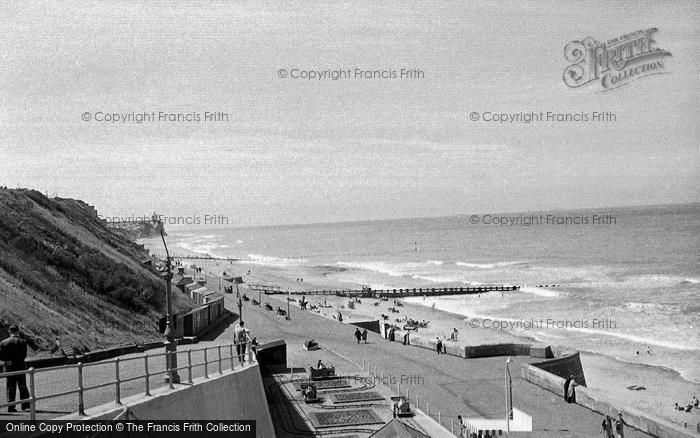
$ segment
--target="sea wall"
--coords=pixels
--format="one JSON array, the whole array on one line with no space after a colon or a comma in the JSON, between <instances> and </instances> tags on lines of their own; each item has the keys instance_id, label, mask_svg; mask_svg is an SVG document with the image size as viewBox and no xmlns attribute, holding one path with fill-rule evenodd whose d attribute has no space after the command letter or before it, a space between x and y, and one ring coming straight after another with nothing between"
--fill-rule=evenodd
<instances>
[{"instance_id":1,"label":"sea wall","mask_svg":"<svg viewBox=\"0 0 700 438\"><path fill-rule=\"evenodd\" d=\"M195 420L210 420L233 419L256 421L256 436L271 437L275 434L267 402L259 367L255 364L247 367L225 372L220 376L213 375L210 379L196 379L192 385L178 385L175 390L161 389L150 397L141 395L122 399L123 407L111 403L87 410L87 417L81 417L75 414L59 418L59 420L77 419L86 420L115 419L139 419L178 420L188 419Z\"/></svg>"},{"instance_id":2,"label":"sea wall","mask_svg":"<svg viewBox=\"0 0 700 438\"><path fill-rule=\"evenodd\" d=\"M573 374L576 383L582 386L587 386L584 371L580 359L580 355L578 351L556 348L553 358L531 364L534 366L564 379Z\"/></svg>"},{"instance_id":3,"label":"sea wall","mask_svg":"<svg viewBox=\"0 0 700 438\"><path fill-rule=\"evenodd\" d=\"M380 326L380 322L377 320L372 320L368 321L354 321L349 323L352 325L361 328L366 328L368 331L376 333L381 333Z\"/></svg>"},{"instance_id":4,"label":"sea wall","mask_svg":"<svg viewBox=\"0 0 700 438\"><path fill-rule=\"evenodd\" d=\"M465 347L466 353L466 357L471 358L503 356L529 356L531 348L530 344L515 344L506 343L502 344L495 344L473 345Z\"/></svg>"},{"instance_id":5,"label":"sea wall","mask_svg":"<svg viewBox=\"0 0 700 438\"><path fill-rule=\"evenodd\" d=\"M621 412L626 423L634 428L659 438L679 438L696 437L700 435L689 430L633 408L625 407L619 408L615 406L613 402L600 392L590 388L582 387L576 387L576 403L602 415L609 415L614 418ZM521 368L521 377L526 380L563 398L563 394L565 379L533 364L522 363Z\"/></svg>"},{"instance_id":6,"label":"sea wall","mask_svg":"<svg viewBox=\"0 0 700 438\"><path fill-rule=\"evenodd\" d=\"M463 342L455 341L443 340L444 349L447 354L465 358L493 357L498 356L529 356L534 347L528 344L496 344L468 345ZM409 332L409 345L436 351L437 338L423 336L411 331ZM394 330L394 342L403 342L404 336L407 332L403 330Z\"/></svg>"}]
</instances>

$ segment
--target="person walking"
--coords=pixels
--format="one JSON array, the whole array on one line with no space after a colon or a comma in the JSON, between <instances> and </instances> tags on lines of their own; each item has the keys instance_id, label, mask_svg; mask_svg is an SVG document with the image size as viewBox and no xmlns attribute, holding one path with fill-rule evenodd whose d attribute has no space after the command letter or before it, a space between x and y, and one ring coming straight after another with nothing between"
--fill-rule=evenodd
<instances>
[{"instance_id":1,"label":"person walking","mask_svg":"<svg viewBox=\"0 0 700 438\"><path fill-rule=\"evenodd\" d=\"M368 332L366 328L364 328L362 332L361 337L362 339L365 344L367 343Z\"/></svg>"},{"instance_id":2,"label":"person walking","mask_svg":"<svg viewBox=\"0 0 700 438\"><path fill-rule=\"evenodd\" d=\"M602 422L601 428L601 432L602 434L603 432L604 438L615 438L614 436L612 420L610 416L606 415Z\"/></svg>"},{"instance_id":3,"label":"person walking","mask_svg":"<svg viewBox=\"0 0 700 438\"><path fill-rule=\"evenodd\" d=\"M438 355L442 353L443 353L443 345L441 340L438 336L436 339L436 345L437 353Z\"/></svg>"},{"instance_id":4,"label":"person walking","mask_svg":"<svg viewBox=\"0 0 700 438\"><path fill-rule=\"evenodd\" d=\"M8 328L10 336L0 343L0 358L4 363L5 370L8 372L22 371L26 370L25 360L27 355L27 343L20 335L18 325L13 325ZM29 392L26 383L26 374L7 377L6 387L7 403L14 403L17 390L19 387L20 399L26 401L29 397ZM21 405L22 410L26 410L30 409L30 402L23 402ZM16 405L10 405L7 412L17 412Z\"/></svg>"},{"instance_id":5,"label":"person walking","mask_svg":"<svg viewBox=\"0 0 700 438\"><path fill-rule=\"evenodd\" d=\"M362 333L360 331L357 327L354 333L355 336L358 344L360 343L362 337Z\"/></svg>"},{"instance_id":6,"label":"person walking","mask_svg":"<svg viewBox=\"0 0 700 438\"><path fill-rule=\"evenodd\" d=\"M235 327L234 332L234 342L236 345L236 347L238 358L241 364L245 361L245 357L247 342L250 340L248 335L248 331L245 327L245 323L241 320L239 324Z\"/></svg>"},{"instance_id":7,"label":"person walking","mask_svg":"<svg viewBox=\"0 0 700 438\"><path fill-rule=\"evenodd\" d=\"M615 426L616 438L624 438L624 427L626 424L622 416L622 413L618 413L617 418L615 421Z\"/></svg>"}]
</instances>

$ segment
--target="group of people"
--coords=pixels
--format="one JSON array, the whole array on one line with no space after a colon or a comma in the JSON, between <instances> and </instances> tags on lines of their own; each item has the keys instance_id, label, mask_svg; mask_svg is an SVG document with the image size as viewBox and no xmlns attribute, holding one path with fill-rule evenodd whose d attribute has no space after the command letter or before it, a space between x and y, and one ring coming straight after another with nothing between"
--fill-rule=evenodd
<instances>
[{"instance_id":1,"label":"group of people","mask_svg":"<svg viewBox=\"0 0 700 438\"><path fill-rule=\"evenodd\" d=\"M675 404L674 409L680 411L691 412L693 408L698 409L700 406L700 402L696 396L693 396L691 402L686 405L685 407L676 403Z\"/></svg>"},{"instance_id":2,"label":"group of people","mask_svg":"<svg viewBox=\"0 0 700 438\"><path fill-rule=\"evenodd\" d=\"M358 344L362 341L367 344L367 339L368 333L366 328L364 328L361 332L359 328L356 328L354 334Z\"/></svg>"},{"instance_id":3,"label":"group of people","mask_svg":"<svg viewBox=\"0 0 700 438\"><path fill-rule=\"evenodd\" d=\"M624 420L621 413L618 413L617 417L613 422L612 418L608 415L606 415L602 422L601 429L601 433L603 433L605 438L624 438L624 426L627 424Z\"/></svg>"}]
</instances>

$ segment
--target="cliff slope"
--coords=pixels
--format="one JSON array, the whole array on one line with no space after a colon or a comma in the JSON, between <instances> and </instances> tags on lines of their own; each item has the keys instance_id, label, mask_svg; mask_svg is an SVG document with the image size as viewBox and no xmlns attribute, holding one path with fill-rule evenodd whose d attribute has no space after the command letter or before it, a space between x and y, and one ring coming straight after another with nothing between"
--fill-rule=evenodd
<instances>
[{"instance_id":1,"label":"cliff slope","mask_svg":"<svg viewBox=\"0 0 700 438\"><path fill-rule=\"evenodd\" d=\"M51 350L57 339L61 345L93 350L122 343L163 339L157 329L157 319L164 314L165 283L155 272L141 264L147 253L123 234L108 228L98 217L95 209L79 200L55 198L50 199L37 191L20 189L16 190L0 188L0 337L5 337L8 325L17 323L35 351ZM176 311L192 308L194 304L179 294L174 294Z\"/></svg>"}]
</instances>

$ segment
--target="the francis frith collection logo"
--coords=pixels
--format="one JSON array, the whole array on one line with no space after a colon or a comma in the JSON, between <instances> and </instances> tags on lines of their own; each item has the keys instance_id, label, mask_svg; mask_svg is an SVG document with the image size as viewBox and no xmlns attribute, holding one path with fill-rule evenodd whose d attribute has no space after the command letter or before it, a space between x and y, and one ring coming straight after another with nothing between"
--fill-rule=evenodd
<instances>
[{"instance_id":1,"label":"the francis frith collection logo","mask_svg":"<svg viewBox=\"0 0 700 438\"><path fill-rule=\"evenodd\" d=\"M668 51L658 47L654 37L657 32L657 28L648 28L629 33L603 42L599 42L591 37L580 40L571 41L565 47L564 53L567 61L571 63L564 71L563 78L566 85L571 88L576 88L587 85L598 85L601 91L607 91L627 85L637 79L653 75L667 73L665 59L672 54Z\"/></svg>"}]
</instances>

